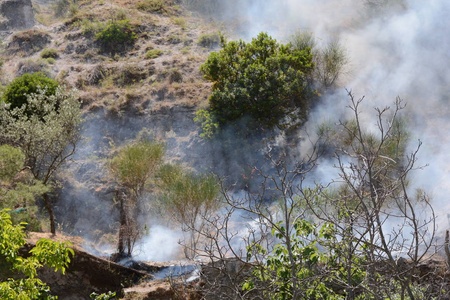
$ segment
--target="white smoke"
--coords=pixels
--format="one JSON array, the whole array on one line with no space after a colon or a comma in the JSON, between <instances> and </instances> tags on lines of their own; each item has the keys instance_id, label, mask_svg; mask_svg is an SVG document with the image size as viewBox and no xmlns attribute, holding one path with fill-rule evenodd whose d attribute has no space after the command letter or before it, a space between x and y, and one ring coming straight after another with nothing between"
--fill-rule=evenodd
<instances>
[{"instance_id":1,"label":"white smoke","mask_svg":"<svg viewBox=\"0 0 450 300\"><path fill-rule=\"evenodd\" d=\"M182 238L182 233L178 232L166 227L159 225L155 225L150 228L149 234L138 242L133 252L133 258L137 260L148 261L168 261L178 257L181 250L179 242Z\"/></svg>"},{"instance_id":2,"label":"white smoke","mask_svg":"<svg viewBox=\"0 0 450 300\"><path fill-rule=\"evenodd\" d=\"M402 98L408 104L402 115L406 117L411 134L411 150L416 147L419 139L424 142L418 157L418 165L429 164L425 169L414 173L412 186L424 188L433 198L433 203L442 229L448 228L446 213L450 208L450 202L447 198L450 193L450 140L450 110L449 106L450 88L450 18L450 1L445 0L423 1L419 0L401 1L378 1L381 6L371 10L365 1L355 0L338 1L334 0L290 0L280 1L272 0L268 1L252 1L246 16L250 23L247 39L261 31L266 31L278 40L284 40L296 30L301 29L311 31L319 41L326 41L333 37L338 36L348 52L350 61L350 74L343 81L342 92L324 98L321 103L311 114L305 127L308 132L314 132L318 125L325 121L333 123L349 117L350 110L346 109L348 101L344 87L353 91L356 97L366 97L363 109L364 119L362 123L371 130L376 126L374 107L392 106L396 97ZM317 173L325 176L329 172L330 164L326 163Z\"/></svg>"}]
</instances>

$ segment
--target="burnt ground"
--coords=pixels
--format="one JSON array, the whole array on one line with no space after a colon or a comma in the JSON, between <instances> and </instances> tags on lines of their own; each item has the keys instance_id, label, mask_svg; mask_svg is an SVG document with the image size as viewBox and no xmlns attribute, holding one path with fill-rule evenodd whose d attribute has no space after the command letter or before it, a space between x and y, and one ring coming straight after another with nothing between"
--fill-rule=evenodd
<instances>
[{"instance_id":1,"label":"burnt ground","mask_svg":"<svg viewBox=\"0 0 450 300\"><path fill-rule=\"evenodd\" d=\"M95 248L94 245L89 244L80 237L71 237L58 233L55 237L48 233L29 233L26 246L24 248L24 253L28 252L41 237L57 241L71 241L75 254L64 276L60 271L55 272L49 268L43 268L39 270L39 278L49 285L53 295L57 295L59 299L90 299L90 294L94 292L98 294L112 292L125 299L198 299L194 291L197 280L185 286L183 279L192 271L192 266L179 277L169 269L177 268L177 264L182 262L144 262L130 261L119 264L110 260L108 256L101 257L90 254L85 248Z\"/></svg>"}]
</instances>

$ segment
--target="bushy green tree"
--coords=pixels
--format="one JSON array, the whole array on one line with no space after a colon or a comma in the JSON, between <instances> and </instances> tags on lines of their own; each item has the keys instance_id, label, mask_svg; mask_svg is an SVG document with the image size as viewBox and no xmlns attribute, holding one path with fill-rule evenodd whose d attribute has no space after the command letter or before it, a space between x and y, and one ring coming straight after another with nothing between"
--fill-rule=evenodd
<instances>
[{"instance_id":1,"label":"bushy green tree","mask_svg":"<svg viewBox=\"0 0 450 300\"><path fill-rule=\"evenodd\" d=\"M27 106L27 97L32 94L39 92L39 88L45 90L45 95L48 96L54 95L59 84L56 80L50 78L39 72L32 74L27 73L21 76L14 79L11 83L6 86L5 91L2 97L3 101L10 104L10 109L19 108L24 105ZM29 115L34 113L33 108L28 108L24 111Z\"/></svg>"},{"instance_id":2,"label":"bushy green tree","mask_svg":"<svg viewBox=\"0 0 450 300\"><path fill-rule=\"evenodd\" d=\"M20 255L19 249L26 244L24 229L23 225L13 225L9 214L5 210L0 210L0 258L2 271L9 272L17 279L10 278L6 281L0 282L0 298L5 299L19 299L23 300L34 299L56 299L48 294L49 290L46 284L37 278L37 270L45 265L52 268L56 271L60 270L64 274L74 253L69 242L56 242L46 239L39 240L34 248L30 250L30 255L26 257ZM21 275L18 280L17 274Z\"/></svg>"},{"instance_id":3,"label":"bushy green tree","mask_svg":"<svg viewBox=\"0 0 450 300\"><path fill-rule=\"evenodd\" d=\"M308 90L307 77L314 67L310 49L304 49L298 51L286 45L280 44L266 33L261 33L249 43L240 40L228 42L222 37L221 44L222 50L212 53L201 67L204 77L213 83L212 92L209 99L210 111L221 128L247 118L249 127L254 130L259 128L268 129L290 125L296 120L301 120L305 117L308 106Z\"/></svg>"},{"instance_id":4,"label":"bushy green tree","mask_svg":"<svg viewBox=\"0 0 450 300\"><path fill-rule=\"evenodd\" d=\"M81 137L80 131L82 119L81 114L81 103L74 92L58 87L53 95L48 95L46 89L41 89L35 94L28 95L27 106L12 109L6 102L0 102L0 125L3 129L0 133L0 142L15 145L20 148L25 156L25 164L36 179L46 186L51 187L55 174L61 167L75 152ZM56 229L53 211L53 204L48 193L43 194L45 206L50 218L51 232L55 235ZM34 112L27 115L27 110Z\"/></svg>"}]
</instances>

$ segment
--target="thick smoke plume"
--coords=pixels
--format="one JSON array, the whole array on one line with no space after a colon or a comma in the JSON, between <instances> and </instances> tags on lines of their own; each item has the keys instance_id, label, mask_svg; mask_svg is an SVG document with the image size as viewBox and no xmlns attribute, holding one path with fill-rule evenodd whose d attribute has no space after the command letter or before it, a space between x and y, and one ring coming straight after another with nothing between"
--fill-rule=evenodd
<instances>
[{"instance_id":1,"label":"thick smoke plume","mask_svg":"<svg viewBox=\"0 0 450 300\"><path fill-rule=\"evenodd\" d=\"M448 133L450 129L449 89L450 79L449 67L450 63L450 20L448 16L450 12L450 2L444 0L428 1L413 0L409 1L386 0L382 1L331 0L317 1L306 0L302 1L287 0L283 1L247 1L248 10L234 9L248 20L248 38L261 31L265 31L285 42L296 29L311 31L320 43L338 37L347 50L350 60L348 76L341 79L342 88L338 92L323 98L321 104L312 111L305 129L311 133L324 121L335 122L346 118L350 112L346 107L349 101L345 88L352 90L356 97L366 96L363 112L364 116L364 124L368 129L375 128L376 124L374 107L392 106L396 96L401 98L408 104L403 114L407 121L411 136L411 149L416 147L419 139L424 142L419 155L418 165L429 165L423 170L414 172L412 186L424 188L432 197L434 207L438 214L439 229L443 230L449 227L446 213L449 209L448 195L450 191L450 139ZM325 175L330 171L319 167L318 172ZM330 164L324 163L323 168L329 168ZM306 147L299 151L307 151Z\"/></svg>"}]
</instances>

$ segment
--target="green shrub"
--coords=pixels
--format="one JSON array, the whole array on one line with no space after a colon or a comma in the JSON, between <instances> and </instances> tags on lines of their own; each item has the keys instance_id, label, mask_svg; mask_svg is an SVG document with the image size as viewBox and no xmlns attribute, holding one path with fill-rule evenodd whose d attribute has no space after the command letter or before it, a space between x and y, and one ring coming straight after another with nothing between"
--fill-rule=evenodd
<instances>
[{"instance_id":1,"label":"green shrub","mask_svg":"<svg viewBox=\"0 0 450 300\"><path fill-rule=\"evenodd\" d=\"M38 87L46 88L46 96L54 95L57 87L58 87L58 83L56 80L49 78L41 73L39 72L32 74L27 73L15 79L9 84L6 86L5 91L3 95L2 100L10 104L11 109L22 106L27 104L27 95L34 93L38 93ZM28 114L32 114L29 111Z\"/></svg>"},{"instance_id":2,"label":"green shrub","mask_svg":"<svg viewBox=\"0 0 450 300\"><path fill-rule=\"evenodd\" d=\"M95 38L102 43L102 46L110 50L116 49L118 45L122 47L128 44L133 43L137 36L133 30L130 24L129 20L121 20L119 21L111 21L102 29L95 35Z\"/></svg>"},{"instance_id":3,"label":"green shrub","mask_svg":"<svg viewBox=\"0 0 450 300\"><path fill-rule=\"evenodd\" d=\"M166 0L146 0L139 2L137 5L137 9L148 12L160 12L165 10L166 6Z\"/></svg>"},{"instance_id":4,"label":"green shrub","mask_svg":"<svg viewBox=\"0 0 450 300\"><path fill-rule=\"evenodd\" d=\"M148 59L153 59L158 57L162 55L163 55L163 51L160 49L152 49L148 51L147 51L145 55L145 58Z\"/></svg>"},{"instance_id":5,"label":"green shrub","mask_svg":"<svg viewBox=\"0 0 450 300\"><path fill-rule=\"evenodd\" d=\"M56 17L63 17L67 15L71 17L75 16L78 13L79 9L78 1L76 0L57 0L52 6L52 8Z\"/></svg>"},{"instance_id":6,"label":"green shrub","mask_svg":"<svg viewBox=\"0 0 450 300\"><path fill-rule=\"evenodd\" d=\"M46 48L42 50L41 55L40 53L41 58L54 58L54 59L58 57L58 54L56 49L52 48Z\"/></svg>"},{"instance_id":7,"label":"green shrub","mask_svg":"<svg viewBox=\"0 0 450 300\"><path fill-rule=\"evenodd\" d=\"M101 30L102 26L103 27L101 23L97 20L92 20L87 18L83 18L73 23L74 27L76 27L80 28L83 34L86 35L90 35L96 33Z\"/></svg>"},{"instance_id":8,"label":"green shrub","mask_svg":"<svg viewBox=\"0 0 450 300\"><path fill-rule=\"evenodd\" d=\"M211 33L209 34L204 34L199 37L197 44L203 47L208 48L212 48L218 46L220 42L220 34L218 33Z\"/></svg>"},{"instance_id":9,"label":"green shrub","mask_svg":"<svg viewBox=\"0 0 450 300\"><path fill-rule=\"evenodd\" d=\"M309 101L308 78L313 69L312 55L310 51L295 51L288 45L280 44L266 33L261 33L250 42L238 41L227 42L223 39L222 48L219 52L212 52L200 69L206 79L213 83L212 92L209 98L210 111L221 128L228 125L234 125L241 132L248 130L281 129L296 126L304 120ZM248 126L244 127L238 124L244 119Z\"/></svg>"},{"instance_id":10,"label":"green shrub","mask_svg":"<svg viewBox=\"0 0 450 300\"><path fill-rule=\"evenodd\" d=\"M172 18L173 25L174 24L179 26L183 29L186 29L186 21L185 19L181 17L176 17L178 18Z\"/></svg>"},{"instance_id":11,"label":"green shrub","mask_svg":"<svg viewBox=\"0 0 450 300\"><path fill-rule=\"evenodd\" d=\"M48 59L45 59L49 65L50 63L51 65L55 63L57 61L53 58L46 58Z\"/></svg>"}]
</instances>

